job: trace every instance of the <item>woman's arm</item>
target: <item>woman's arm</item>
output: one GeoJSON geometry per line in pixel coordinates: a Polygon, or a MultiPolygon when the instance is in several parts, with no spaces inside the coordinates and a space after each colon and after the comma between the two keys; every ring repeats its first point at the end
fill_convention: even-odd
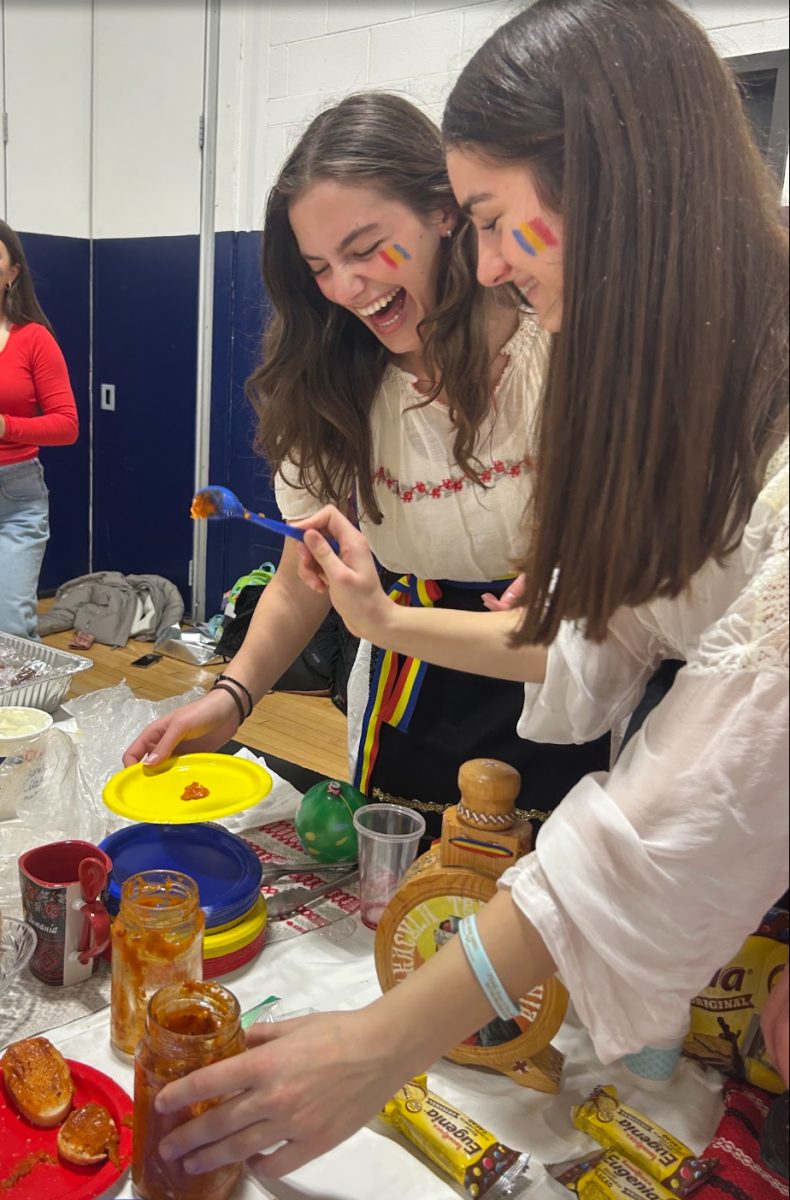
{"type": "MultiPolygon", "coordinates": [[[[330,607],[328,596],[310,590],[302,584],[297,573],[298,557],[294,543],[287,539],[278,569],[260,597],[241,648],[224,670],[225,674],[243,684],[257,703],[304,648],[324,619],[330,607]]],[[[170,756],[179,748],[182,752],[216,750],[235,734],[239,724],[238,711],[232,697],[222,690],[216,690],[189,704],[176,709],[148,725],[131,744],[123,755],[124,765],[128,766],[145,759],[146,765],[152,765],[170,756]]]]}
{"type": "MultiPolygon", "coordinates": [[[[171,1112],[220,1094],[233,1097],[173,1131],[161,1145],[171,1159],[187,1155],[185,1166],[196,1174],[235,1160],[252,1158],[251,1169],[265,1179],[285,1175],[339,1143],[372,1117],[406,1080],[493,1018],[494,1013],[469,966],[458,938],[453,938],[417,972],[368,1007],[355,1013],[336,1013],[253,1028],[248,1036],[252,1047],[243,1055],[197,1071],[162,1090],[156,1108],[171,1112]],[[266,1157],[258,1152],[284,1140],[287,1144],[266,1157]]],[[[507,991],[514,997],[525,994],[554,972],[552,960],[540,938],[505,892],[501,892],[479,913],[478,926],[485,948],[507,991]]]]}
{"type": "Polygon", "coordinates": [[[299,575],[299,558],[296,542],[285,538],[282,556],[274,576],[264,590],[254,611],[247,634],[241,648],[223,671],[246,684],[256,702],[266,694],[309,642],[329,612],[331,605],[329,594],[319,593],[305,586],[299,575]]]}
{"type": "Polygon", "coordinates": [[[77,440],[79,429],[78,417],[65,359],[54,337],[42,326],[37,326],[31,335],[30,356],[30,370],[39,414],[28,417],[4,414],[0,423],[0,436],[21,445],[71,445],[77,440]]]}
{"type": "Polygon", "coordinates": [[[318,595],[328,594],[350,630],[380,646],[445,667],[496,678],[537,683],[544,679],[547,653],[544,647],[525,647],[514,650],[509,644],[509,636],[519,626],[519,610],[468,612],[447,609],[413,608],[395,603],[383,592],[366,538],[334,506],[327,506],[313,517],[298,524],[305,529],[304,545],[300,548],[300,577],[318,595]],[[334,553],[321,533],[334,537],[339,542],[339,555],[334,553]]]}

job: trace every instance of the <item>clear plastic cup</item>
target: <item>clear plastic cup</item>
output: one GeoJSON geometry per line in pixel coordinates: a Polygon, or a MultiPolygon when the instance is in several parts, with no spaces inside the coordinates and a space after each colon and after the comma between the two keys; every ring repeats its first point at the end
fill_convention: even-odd
{"type": "Polygon", "coordinates": [[[357,834],[360,886],[361,920],[368,928],[375,929],[387,904],[397,889],[406,871],[416,857],[420,839],[425,832],[425,820],[420,814],[406,807],[381,802],[360,807],[354,814],[354,823],[357,834]]]}

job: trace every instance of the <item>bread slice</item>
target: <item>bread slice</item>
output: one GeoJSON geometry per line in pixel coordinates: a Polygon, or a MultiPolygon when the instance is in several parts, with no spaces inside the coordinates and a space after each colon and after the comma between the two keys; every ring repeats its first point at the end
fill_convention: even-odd
{"type": "Polygon", "coordinates": [[[45,1037],[33,1037],[11,1044],[6,1050],[1,1063],[7,1091],[12,1102],[22,1116],[32,1124],[44,1128],[55,1127],[63,1121],[72,1107],[74,1089],[69,1066],[59,1051],[45,1037]]]}
{"type": "Polygon", "coordinates": [[[102,1162],[109,1157],[115,1166],[119,1166],[118,1150],[120,1139],[118,1129],[109,1111],[97,1103],[91,1102],[72,1111],[57,1133],[57,1152],[66,1160],[77,1165],[94,1165],[102,1162]]]}

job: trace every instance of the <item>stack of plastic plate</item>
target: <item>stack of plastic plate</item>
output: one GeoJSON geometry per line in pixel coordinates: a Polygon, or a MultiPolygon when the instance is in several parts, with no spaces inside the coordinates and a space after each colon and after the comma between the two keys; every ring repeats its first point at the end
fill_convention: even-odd
{"type": "Polygon", "coordinates": [[[118,831],[101,844],[115,865],[109,887],[108,910],[118,912],[121,883],[131,875],[147,869],[169,869],[185,873],[196,880],[206,920],[204,940],[204,973],[207,978],[222,975],[246,963],[260,951],[265,937],[266,905],[260,894],[262,866],[251,848],[240,838],[221,827],[204,823],[254,807],[271,791],[272,777],[259,763],[221,753],[200,752],[174,756],[151,768],[138,763],[119,771],[104,785],[103,802],[114,812],[140,824],[118,831]],[[195,784],[199,785],[197,799],[188,796],[195,784]]]}
{"type": "Polygon", "coordinates": [[[204,939],[204,958],[203,973],[205,979],[215,978],[228,973],[250,961],[263,948],[266,932],[267,910],[265,898],[259,893],[256,902],[244,916],[231,924],[207,930],[204,939]]]}
{"type": "Polygon", "coordinates": [[[196,880],[206,921],[204,939],[204,978],[214,978],[240,967],[257,955],[265,940],[266,904],[260,892],[263,867],[254,852],[241,838],[214,824],[160,824],[140,823],[121,829],[104,840],[100,846],[114,863],[107,893],[107,907],[112,916],[118,912],[122,884],[130,876],[146,870],[161,869],[182,872],[196,880]]]}

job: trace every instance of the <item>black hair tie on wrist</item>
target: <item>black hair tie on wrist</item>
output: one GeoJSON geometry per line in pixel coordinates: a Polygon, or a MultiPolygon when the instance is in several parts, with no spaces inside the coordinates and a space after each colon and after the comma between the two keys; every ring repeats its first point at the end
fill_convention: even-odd
{"type": "Polygon", "coordinates": [[[245,721],[245,714],[243,705],[241,699],[234,689],[226,683],[220,682],[219,680],[212,685],[211,690],[222,690],[230,694],[237,708],[239,719],[239,726],[245,721]]]}
{"type": "Polygon", "coordinates": [[[249,706],[246,716],[249,717],[253,711],[254,703],[251,693],[246,686],[236,679],[224,673],[220,673],[217,677],[218,681],[225,681],[239,688],[246,698],[249,706]]]}

